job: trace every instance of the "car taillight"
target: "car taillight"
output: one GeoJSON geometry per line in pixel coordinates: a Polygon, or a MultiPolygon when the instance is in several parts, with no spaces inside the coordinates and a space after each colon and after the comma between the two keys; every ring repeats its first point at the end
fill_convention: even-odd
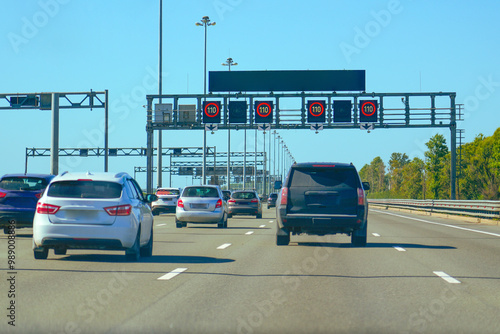
{"type": "Polygon", "coordinates": [[[219,208],[222,207],[222,201],[223,200],[219,199],[216,204],[215,208],[219,208]]]}
{"type": "Polygon", "coordinates": [[[60,206],[53,205],[49,204],[43,203],[38,202],[37,205],[36,212],[39,214],[55,214],[60,208],[60,206]]]}
{"type": "Polygon", "coordinates": [[[180,198],[177,202],[177,207],[184,208],[184,205],[182,200],[180,198]]]}
{"type": "Polygon", "coordinates": [[[2,198],[6,197],[7,194],[3,192],[0,192],[0,198],[2,198]]]}
{"type": "Polygon", "coordinates": [[[365,203],[364,190],[361,188],[357,188],[358,200],[358,205],[364,205],[365,203]]]}
{"type": "Polygon", "coordinates": [[[253,199],[252,198],[251,203],[258,203],[258,199],[253,199]]]}
{"type": "Polygon", "coordinates": [[[287,205],[288,189],[287,187],[283,187],[281,191],[281,198],[280,205],[287,205]]]}
{"type": "Polygon", "coordinates": [[[237,202],[233,199],[231,199],[227,201],[229,202],[227,203],[233,203],[237,202]]]}
{"type": "Polygon", "coordinates": [[[127,204],[127,205],[114,206],[110,207],[105,207],[104,210],[111,216],[126,216],[130,215],[132,210],[132,206],[127,204]]]}

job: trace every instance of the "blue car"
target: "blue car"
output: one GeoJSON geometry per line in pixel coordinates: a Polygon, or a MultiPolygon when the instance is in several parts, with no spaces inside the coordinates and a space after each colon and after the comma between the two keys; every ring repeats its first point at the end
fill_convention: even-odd
{"type": "Polygon", "coordinates": [[[20,228],[32,227],[38,199],[41,197],[43,192],[54,176],[46,174],[6,174],[0,178],[0,225],[3,229],[5,234],[10,234],[13,228],[19,229],[20,228]]]}

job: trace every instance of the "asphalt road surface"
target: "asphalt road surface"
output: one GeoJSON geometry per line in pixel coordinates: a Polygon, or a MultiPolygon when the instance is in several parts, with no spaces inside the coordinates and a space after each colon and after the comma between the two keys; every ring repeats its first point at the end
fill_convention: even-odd
{"type": "Polygon", "coordinates": [[[1,333],[500,333],[500,227],[389,211],[370,210],[368,244],[364,248],[351,247],[349,237],[341,235],[329,236],[292,236],[290,246],[275,246],[275,209],[264,210],[263,219],[239,215],[229,220],[228,229],[219,229],[214,225],[188,224],[188,228],[176,229],[172,214],[155,216],[153,257],[144,259],[137,263],[127,262],[123,252],[85,251],[70,250],[67,255],[55,255],[50,251],[48,260],[34,260],[31,246],[32,229],[20,229],[10,243],[6,235],[0,235],[0,265],[2,276],[0,283],[1,333]],[[15,252],[9,261],[9,244],[15,252]]]}

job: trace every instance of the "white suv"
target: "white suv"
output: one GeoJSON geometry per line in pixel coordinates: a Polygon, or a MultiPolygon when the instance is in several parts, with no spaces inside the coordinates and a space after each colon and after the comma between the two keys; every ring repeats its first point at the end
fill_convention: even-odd
{"type": "Polygon", "coordinates": [[[124,250],[128,260],[138,260],[140,256],[152,256],[153,242],[153,217],[149,203],[157,199],[156,195],[150,195],[144,196],[140,187],[134,179],[126,173],[69,173],[65,172],[52,180],[44,192],[37,205],[33,226],[33,249],[35,259],[46,259],[50,248],[54,249],[54,253],[58,255],[64,255],[68,249],[124,250]]]}

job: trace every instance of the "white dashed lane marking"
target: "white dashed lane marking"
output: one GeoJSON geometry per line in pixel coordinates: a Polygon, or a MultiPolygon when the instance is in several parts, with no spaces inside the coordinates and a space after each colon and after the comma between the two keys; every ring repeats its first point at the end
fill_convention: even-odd
{"type": "Polygon", "coordinates": [[[221,250],[229,247],[230,245],[231,247],[231,243],[227,243],[223,244],[220,246],[216,248],[221,250]]]}
{"type": "Polygon", "coordinates": [[[434,271],[433,273],[447,282],[453,284],[459,284],[462,283],[458,280],[450,276],[444,272],[440,271],[434,271]]]}
{"type": "Polygon", "coordinates": [[[376,233],[372,233],[372,235],[376,237],[380,237],[380,234],[376,233]]]}
{"type": "Polygon", "coordinates": [[[403,248],[398,246],[393,246],[395,249],[401,252],[407,251],[403,248]]]}
{"type": "Polygon", "coordinates": [[[189,268],[178,268],[158,278],[157,280],[169,280],[173,278],[183,272],[187,270],[189,268]]]}
{"type": "Polygon", "coordinates": [[[254,233],[254,231],[249,231],[244,234],[249,235],[250,235],[254,233]]]}

